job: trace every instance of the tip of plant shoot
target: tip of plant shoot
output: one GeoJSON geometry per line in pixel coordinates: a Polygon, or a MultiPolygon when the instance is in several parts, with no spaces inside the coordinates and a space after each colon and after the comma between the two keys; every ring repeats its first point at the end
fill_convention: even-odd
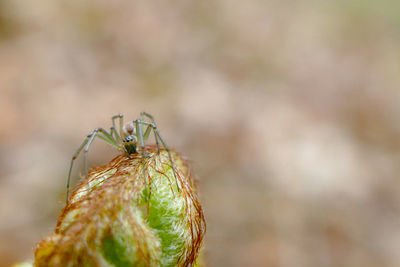
{"type": "Polygon", "coordinates": [[[91,169],[87,179],[81,181],[70,197],[68,203],[62,211],[54,233],[41,241],[35,252],[35,266],[192,266],[195,262],[199,252],[205,232],[205,222],[202,209],[198,199],[193,176],[186,162],[177,153],[170,151],[174,163],[171,162],[167,151],[163,150],[158,154],[155,146],[148,146],[145,150],[145,155],[137,154],[131,156],[119,155],[104,166],[91,169]]]}

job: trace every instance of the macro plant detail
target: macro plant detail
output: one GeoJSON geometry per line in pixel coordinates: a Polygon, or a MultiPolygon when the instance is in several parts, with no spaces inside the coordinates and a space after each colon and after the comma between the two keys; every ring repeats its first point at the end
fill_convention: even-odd
{"type": "Polygon", "coordinates": [[[88,135],[73,156],[68,177],[68,187],[74,161],[82,150],[85,155],[85,167],[87,167],[87,151],[94,138],[98,137],[120,150],[122,153],[103,166],[86,169],[86,175],[67,199],[67,204],[62,211],[53,234],[43,239],[36,249],[34,266],[181,266],[197,266],[196,262],[205,232],[205,220],[198,197],[194,177],[187,162],[176,152],[169,148],[160,134],[152,116],[146,113],[141,113],[142,118],[123,125],[122,115],[113,116],[110,134],[100,127],[88,135]],[[151,132],[153,132],[156,144],[150,145],[146,143],[151,132]],[[116,129],[115,120],[119,120],[119,130],[116,129]],[[150,122],[141,119],[148,118],[150,122]]]}
{"type": "MultiPolygon", "coordinates": [[[[172,165],[174,164],[169,147],[159,133],[157,126],[152,115],[141,111],[140,118],[132,121],[124,125],[123,118],[123,114],[119,114],[112,116],[112,125],[110,128],[110,132],[108,132],[103,128],[95,128],[84,140],[73,155],[70,166],[67,181],[67,186],[66,199],[68,204],[68,202],[71,174],[74,162],[82,151],[84,152],[85,176],[87,179],[88,175],[88,157],[87,153],[89,150],[90,146],[96,137],[100,138],[129,157],[138,152],[143,156],[147,156],[144,151],[145,143],[148,139],[152,130],[154,136],[158,154],[160,154],[160,141],[168,155],[169,159],[172,165]],[[115,120],[118,120],[118,127],[116,124],[115,120]],[[146,121],[147,118],[150,122],[146,121]],[[146,130],[143,129],[144,126],[146,130]]],[[[174,175],[175,180],[177,182],[175,170],[174,175]]]]}

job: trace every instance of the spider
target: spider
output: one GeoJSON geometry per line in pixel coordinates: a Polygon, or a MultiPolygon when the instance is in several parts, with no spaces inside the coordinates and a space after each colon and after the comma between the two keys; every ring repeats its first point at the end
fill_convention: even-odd
{"type": "Polygon", "coordinates": [[[158,154],[160,154],[160,142],[168,154],[169,159],[171,163],[176,184],[178,185],[174,164],[169,147],[161,136],[158,130],[153,116],[145,112],[140,112],[140,118],[132,121],[124,125],[123,120],[123,114],[119,114],[112,116],[112,125],[109,132],[102,128],[95,128],[84,140],[73,155],[70,165],[67,182],[66,199],[67,205],[69,195],[71,174],[74,162],[82,151],[84,152],[84,159],[85,177],[88,178],[88,157],[87,155],[89,148],[95,137],[97,137],[129,156],[136,153],[140,153],[144,156],[147,156],[144,151],[145,144],[152,130],[153,132],[157,148],[158,154]],[[115,120],[119,120],[117,129],[115,120]],[[146,121],[147,118],[150,122],[146,121]],[[144,131],[143,127],[146,128],[144,131]]]}

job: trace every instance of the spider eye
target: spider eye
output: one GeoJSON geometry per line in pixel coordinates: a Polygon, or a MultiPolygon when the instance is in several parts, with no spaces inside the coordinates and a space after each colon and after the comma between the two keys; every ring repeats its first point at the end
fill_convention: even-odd
{"type": "Polygon", "coordinates": [[[133,135],[129,135],[122,141],[126,143],[134,142],[135,141],[135,137],[133,135]]]}

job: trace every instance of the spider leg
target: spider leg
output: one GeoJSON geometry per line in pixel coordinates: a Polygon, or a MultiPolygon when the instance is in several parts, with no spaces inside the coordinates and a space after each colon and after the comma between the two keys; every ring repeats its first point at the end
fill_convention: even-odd
{"type": "MultiPolygon", "coordinates": [[[[150,125],[148,125],[145,132],[144,132],[143,136],[144,142],[146,142],[151,132],[152,127],[151,129],[150,125]]],[[[144,123],[143,121],[142,123],[144,123]]]]}
{"type": "Polygon", "coordinates": [[[135,123],[136,127],[136,136],[139,143],[140,143],[141,151],[144,152],[144,146],[145,148],[144,139],[142,125],[144,122],[140,120],[134,120],[133,123],[135,123]]]}
{"type": "Polygon", "coordinates": [[[71,174],[74,162],[75,161],[82,150],[83,148],[87,143],[90,138],[90,135],[88,135],[81,144],[73,155],[70,165],[67,181],[66,190],[66,201],[68,205],[69,190],[70,186],[70,182],[71,174]]]}
{"type": "MultiPolygon", "coordinates": [[[[139,114],[143,117],[146,117],[150,119],[152,123],[152,126],[149,124],[147,129],[146,132],[149,130],[151,129],[149,129],[151,126],[154,132],[154,129],[157,129],[157,127],[153,116],[143,111],[139,114]]],[[[159,142],[156,134],[154,134],[155,140],[157,147],[158,155],[160,155],[160,153],[159,142]]],[[[147,141],[147,137],[148,137],[147,135],[146,139],[147,141]]],[[[146,124],[148,124],[147,122],[146,124]]],[[[146,134],[145,135],[146,137],[146,134]]]]}
{"type": "Polygon", "coordinates": [[[177,185],[178,192],[180,192],[179,183],[178,185],[178,180],[177,178],[175,169],[176,169],[175,163],[172,157],[170,150],[168,146],[161,136],[156,126],[154,125],[155,126],[153,129],[154,133],[156,137],[156,139],[159,138],[161,142],[168,154],[169,159],[171,163],[171,167],[172,167],[175,180],[175,181],[177,185]]]}
{"type": "Polygon", "coordinates": [[[117,148],[117,149],[119,148],[119,144],[117,140],[111,135],[113,134],[108,133],[105,129],[101,128],[97,128],[92,132],[96,132],[96,135],[103,140],[109,144],[117,148]]]}
{"type": "MultiPolygon", "coordinates": [[[[143,139],[143,143],[146,142],[151,132],[151,130],[157,129],[157,127],[154,123],[150,123],[145,121],[137,120],[132,121],[137,125],[138,124],[144,125],[147,126],[145,133],[142,135],[138,134],[138,130],[137,132],[137,136],[138,140],[141,138],[143,139]]],[[[154,133],[155,139],[155,141],[157,146],[158,154],[160,154],[159,141],[156,135],[154,133]]]]}
{"type": "Polygon", "coordinates": [[[157,146],[158,150],[158,154],[159,152],[159,143],[158,139],[161,142],[168,154],[169,159],[171,163],[171,168],[172,166],[174,176],[178,191],[180,191],[178,181],[175,170],[175,163],[173,160],[170,150],[168,146],[161,136],[155,123],[153,118],[150,114],[143,112],[141,112],[141,115],[144,116],[148,117],[151,121],[152,119],[152,123],[144,122],[145,121],[140,121],[140,123],[144,125],[148,125],[148,129],[150,126],[153,130],[157,146]]]}
{"type": "MultiPolygon", "coordinates": [[[[147,128],[143,136],[144,140],[144,142],[146,142],[151,132],[152,129],[153,131],[155,127],[156,128],[155,124],[153,123],[142,122],[142,124],[147,125],[147,128]]],[[[156,135],[154,134],[156,144],[157,148],[158,155],[160,155],[160,152],[159,141],[156,135]]]]}
{"type": "Polygon", "coordinates": [[[113,125],[112,127],[111,125],[110,130],[110,135],[115,138],[115,139],[119,146],[122,144],[122,139],[118,132],[113,125]]]}
{"type": "Polygon", "coordinates": [[[119,147],[118,149],[124,151],[129,158],[129,153],[128,153],[123,145],[122,146],[123,141],[123,137],[122,137],[124,133],[123,130],[123,114],[119,113],[121,114],[119,114],[112,116],[112,127],[109,129],[112,137],[113,135],[117,142],[119,147]],[[119,133],[117,129],[116,130],[115,120],[118,119],[119,119],[119,124],[118,129],[119,127],[119,133]]]}
{"type": "Polygon", "coordinates": [[[116,129],[115,120],[118,119],[119,119],[119,137],[121,137],[123,132],[123,114],[119,114],[112,116],[112,129],[113,127],[118,134],[118,131],[116,129]]]}
{"type": "Polygon", "coordinates": [[[150,119],[152,122],[153,123],[155,124],[155,121],[153,116],[143,111],[139,114],[143,117],[144,116],[150,119]]]}
{"type": "Polygon", "coordinates": [[[116,141],[107,131],[102,128],[97,128],[91,132],[85,139],[73,155],[70,165],[67,181],[66,198],[66,202],[68,203],[71,174],[74,162],[82,151],[83,149],[84,154],[84,158],[85,176],[87,179],[88,175],[88,159],[87,154],[90,146],[96,136],[100,138],[109,144],[113,146],[118,148],[118,145],[116,141]]]}

